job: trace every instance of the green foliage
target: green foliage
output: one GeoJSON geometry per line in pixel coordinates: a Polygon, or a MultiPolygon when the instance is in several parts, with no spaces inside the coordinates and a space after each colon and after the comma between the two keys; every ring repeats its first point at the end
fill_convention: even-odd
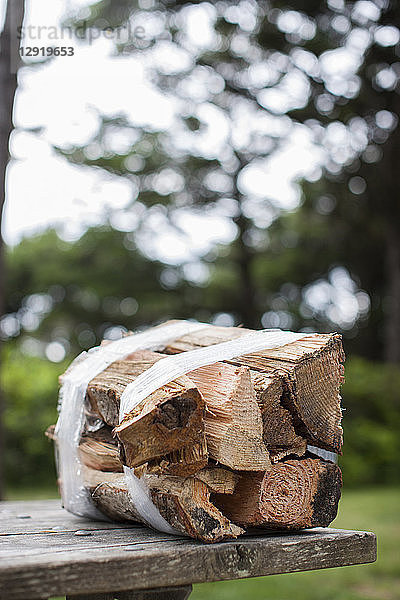
{"type": "Polygon", "coordinates": [[[22,334],[19,339],[24,340],[24,315],[30,314],[30,302],[35,294],[44,294],[51,305],[47,312],[39,313],[40,324],[29,334],[46,343],[58,340],[73,353],[90,347],[100,342],[108,328],[115,326],[132,329],[161,320],[180,317],[193,317],[200,298],[192,294],[193,287],[180,279],[179,269],[168,268],[177,280],[170,288],[163,284],[164,264],[146,258],[138,249],[131,235],[105,226],[90,229],[75,243],[63,242],[54,230],[23,240],[20,244],[7,250],[6,260],[8,273],[6,303],[7,311],[21,321],[22,334]]]}
{"type": "Polygon", "coordinates": [[[400,482],[399,462],[400,456],[400,439],[398,433],[400,426],[400,367],[376,363],[354,356],[346,364],[346,382],[343,388],[343,405],[345,409],[343,421],[344,435],[344,453],[340,460],[340,464],[343,470],[344,485],[348,486],[364,484],[400,482]]]}
{"type": "Polygon", "coordinates": [[[57,414],[58,376],[66,369],[66,363],[55,364],[43,359],[26,356],[10,345],[4,352],[0,371],[5,402],[4,422],[5,428],[5,471],[7,484],[16,487],[49,484],[55,480],[54,455],[53,443],[43,435],[48,426],[56,422],[57,414]]]}
{"type": "Polygon", "coordinates": [[[372,564],[264,577],[241,580],[196,585],[191,596],[194,600],[263,600],[275,598],[281,600],[357,600],[370,600],[374,599],[397,600],[400,595],[399,557],[398,548],[400,536],[400,525],[398,513],[400,498],[400,488],[381,487],[380,488],[345,491],[339,505],[339,514],[332,527],[375,532],[377,536],[378,544],[378,561],[372,564]]]}

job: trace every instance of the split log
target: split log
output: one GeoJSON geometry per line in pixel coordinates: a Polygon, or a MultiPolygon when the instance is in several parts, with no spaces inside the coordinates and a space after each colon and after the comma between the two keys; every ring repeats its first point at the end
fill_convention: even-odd
{"type": "MultiPolygon", "coordinates": [[[[166,474],[186,477],[195,474],[206,466],[208,461],[208,453],[205,439],[199,443],[176,450],[164,456],[153,459],[135,468],[140,477],[146,473],[150,474],[166,474]]],[[[123,445],[120,450],[123,451],[123,445]]]]}
{"type": "MultiPolygon", "coordinates": [[[[96,471],[121,473],[123,470],[123,465],[120,459],[117,441],[113,438],[111,428],[107,426],[103,426],[99,430],[92,432],[85,432],[81,438],[78,449],[78,455],[79,459],[84,466],[96,471]]],[[[55,425],[51,425],[44,434],[56,443],[57,439],[55,432],[55,425]]]]}
{"type": "MultiPolygon", "coordinates": [[[[226,361],[231,364],[250,367],[258,401],[263,414],[264,428],[264,442],[270,447],[282,445],[269,442],[271,431],[276,430],[273,419],[269,421],[268,413],[273,397],[277,413],[286,414],[291,436],[297,436],[306,440],[312,444],[333,452],[341,453],[342,441],[340,398],[339,390],[343,379],[343,367],[344,355],[340,334],[314,334],[278,348],[255,353],[226,361]],[[255,373],[262,374],[268,377],[260,385],[260,378],[255,373]],[[276,398],[279,398],[280,410],[276,398]]],[[[252,331],[241,328],[206,326],[205,328],[186,335],[168,344],[163,351],[170,354],[186,351],[238,338],[252,331]]],[[[295,443],[300,446],[300,439],[295,443]]]]}
{"type": "Polygon", "coordinates": [[[179,531],[185,532],[192,537],[207,542],[216,542],[225,539],[234,538],[245,532],[241,528],[234,524],[221,513],[210,500],[210,490],[206,484],[195,477],[183,478],[164,476],[155,476],[147,475],[144,482],[149,486],[152,500],[168,523],[179,531]]]}
{"type": "Polygon", "coordinates": [[[216,495],[212,498],[218,508],[232,521],[243,526],[261,526],[269,528],[279,528],[292,529],[328,526],[336,517],[342,481],[339,467],[335,464],[316,458],[307,458],[296,460],[289,460],[273,465],[269,472],[247,473],[241,474],[233,495],[216,495]]]}
{"type": "MultiPolygon", "coordinates": [[[[298,419],[295,419],[292,412],[287,408],[288,404],[286,398],[287,394],[284,390],[282,378],[282,374],[278,372],[271,376],[266,375],[257,371],[251,370],[251,376],[257,400],[259,404],[261,411],[263,426],[263,439],[270,455],[271,462],[275,463],[287,456],[292,455],[300,457],[304,455],[307,449],[307,439],[298,433],[296,425],[298,425],[298,419]]],[[[304,428],[299,429],[304,433],[304,428]]]]}
{"type": "Polygon", "coordinates": [[[100,441],[88,436],[84,436],[80,442],[78,450],[79,460],[85,465],[93,469],[106,472],[123,472],[123,466],[119,456],[118,448],[115,444],[103,441],[100,441]]]}
{"type": "Polygon", "coordinates": [[[222,467],[212,466],[211,465],[196,473],[195,478],[205,483],[212,493],[225,494],[232,494],[239,480],[239,474],[231,470],[222,467]]]}
{"type": "MultiPolygon", "coordinates": [[[[210,490],[205,483],[193,477],[185,478],[166,476],[144,475],[144,480],[149,489],[151,499],[166,521],[177,531],[208,543],[235,538],[243,532],[241,528],[229,521],[210,501],[210,490]]],[[[145,522],[135,509],[128,492],[124,477],[114,473],[107,474],[85,468],[84,475],[84,480],[98,509],[113,520],[145,522]]]]}
{"type": "MultiPolygon", "coordinates": [[[[250,375],[250,370],[246,367],[238,367],[224,363],[217,363],[194,370],[187,374],[190,380],[194,383],[204,399],[206,407],[204,423],[208,454],[214,460],[233,469],[255,471],[268,469],[271,463],[263,439],[263,429],[260,409],[258,405],[250,375]]],[[[163,354],[142,350],[130,355],[137,360],[146,360],[154,362],[163,358],[163,354]]]]}
{"type": "Polygon", "coordinates": [[[214,460],[235,470],[264,470],[270,467],[270,462],[268,452],[263,441],[263,427],[260,409],[257,402],[249,371],[247,367],[237,367],[222,363],[216,363],[193,370],[188,375],[202,394],[206,404],[205,423],[205,431],[209,455],[214,460]]]}
{"type": "MultiPolygon", "coordinates": [[[[118,444],[116,439],[111,436],[112,429],[106,426],[97,431],[84,433],[79,444],[78,455],[82,464],[98,471],[123,473],[123,466],[126,462],[123,446],[118,444]]],[[[153,459],[135,468],[140,476],[146,473],[175,475],[185,477],[195,474],[206,466],[208,461],[207,445],[204,439],[201,443],[182,448],[164,456],[153,459]]],[[[51,425],[44,434],[52,440],[56,441],[54,430],[56,425],[51,425]]]]}
{"type": "Polygon", "coordinates": [[[188,377],[181,377],[158,389],[141,402],[119,423],[119,409],[121,396],[126,386],[153,364],[155,360],[132,360],[132,354],[129,359],[114,362],[90,382],[87,389],[87,395],[93,410],[95,410],[107,424],[115,427],[115,432],[124,448],[124,458],[128,466],[134,467],[189,445],[204,444],[204,401],[199,391],[188,377]]]}

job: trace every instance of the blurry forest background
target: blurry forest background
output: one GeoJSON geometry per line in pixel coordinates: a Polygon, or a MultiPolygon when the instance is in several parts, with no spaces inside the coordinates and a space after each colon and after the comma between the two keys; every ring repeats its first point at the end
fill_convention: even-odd
{"type": "MultiPolygon", "coordinates": [[[[121,27],[129,23],[142,27],[145,34],[109,42],[116,64],[124,64],[123,78],[135,77],[128,61],[138,59],[153,90],[173,106],[173,118],[155,123],[118,110],[104,114],[95,106],[98,126],[88,142],[53,145],[57,155],[83,171],[90,170],[123,182],[130,199],[121,205],[117,198],[103,210],[102,222],[82,229],[74,239],[66,237],[59,227],[49,227],[4,247],[5,278],[1,324],[4,413],[4,470],[8,488],[49,485],[54,479],[53,450],[42,432],[56,419],[57,377],[75,355],[101,341],[170,318],[192,318],[218,324],[342,333],[348,359],[343,390],[345,453],[340,459],[346,487],[399,482],[400,442],[400,200],[399,168],[400,164],[400,4],[392,0],[264,1],[214,2],[102,0],[65,14],[65,23],[72,27],[121,27]],[[206,236],[216,226],[223,241],[193,244],[185,224],[190,223],[206,236]],[[314,152],[314,168],[301,170],[302,144],[314,152]],[[294,175],[289,185],[285,179],[285,169],[294,175]]],[[[46,69],[50,59],[21,67],[19,77],[46,69]]],[[[2,34],[1,61],[6,60],[7,20],[2,34]]],[[[42,137],[43,129],[32,127],[28,135],[42,137]]]]}

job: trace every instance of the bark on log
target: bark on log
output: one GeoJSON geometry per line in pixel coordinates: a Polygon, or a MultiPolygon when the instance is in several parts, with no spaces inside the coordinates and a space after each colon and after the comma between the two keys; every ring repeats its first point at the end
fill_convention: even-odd
{"type": "Polygon", "coordinates": [[[307,458],[296,460],[289,460],[273,465],[271,470],[264,473],[242,473],[232,495],[216,495],[211,498],[224,514],[235,523],[244,526],[261,526],[269,528],[279,528],[292,529],[328,526],[336,517],[341,487],[341,473],[338,465],[316,458],[307,458]]]}
{"type": "MultiPolygon", "coordinates": [[[[234,538],[243,533],[242,529],[228,520],[210,501],[210,490],[204,482],[193,477],[185,478],[166,476],[145,475],[143,479],[150,490],[150,496],[153,502],[167,522],[178,531],[208,543],[234,538]]],[[[124,478],[117,473],[102,473],[85,468],[84,473],[84,480],[98,509],[113,520],[144,522],[143,518],[136,511],[129,495],[124,478]]]]}
{"type": "MultiPolygon", "coordinates": [[[[270,433],[274,428],[273,421],[269,425],[268,410],[272,398],[279,396],[281,408],[285,410],[289,424],[289,414],[292,420],[291,435],[306,439],[309,443],[341,454],[342,440],[340,397],[339,391],[343,378],[343,367],[344,355],[340,334],[315,334],[275,349],[267,350],[240,357],[227,362],[234,365],[250,367],[264,421],[264,439],[268,447],[273,447],[269,440],[270,433]],[[262,373],[266,378],[263,385],[254,372],[262,373]]],[[[227,327],[207,326],[203,329],[186,335],[168,344],[163,351],[167,353],[177,353],[238,338],[250,332],[246,329],[227,327]]],[[[275,399],[275,408],[279,408],[275,399]]]]}

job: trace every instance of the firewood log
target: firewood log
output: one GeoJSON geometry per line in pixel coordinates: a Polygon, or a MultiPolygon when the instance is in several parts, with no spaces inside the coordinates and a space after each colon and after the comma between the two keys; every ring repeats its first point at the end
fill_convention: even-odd
{"type": "Polygon", "coordinates": [[[78,450],[79,460],[85,465],[96,470],[108,472],[123,472],[123,466],[121,461],[120,461],[118,448],[116,445],[107,442],[99,441],[88,436],[86,436],[81,439],[78,450]]]}
{"type": "Polygon", "coordinates": [[[153,360],[139,361],[128,359],[114,362],[90,382],[87,389],[87,395],[92,407],[107,424],[115,427],[115,431],[124,448],[124,458],[128,466],[138,466],[148,461],[185,447],[204,443],[204,401],[199,391],[188,377],[181,377],[158,389],[141,402],[119,423],[119,408],[121,395],[127,385],[155,362],[153,360]]]}
{"type": "MultiPolygon", "coordinates": [[[[264,441],[269,446],[269,432],[275,428],[274,423],[268,424],[268,412],[272,397],[278,398],[282,408],[291,416],[293,423],[290,434],[304,438],[310,443],[330,451],[340,453],[342,445],[341,413],[339,388],[343,380],[343,367],[344,355],[340,334],[315,334],[275,349],[266,350],[233,359],[228,363],[250,367],[258,401],[263,414],[264,428],[264,441]],[[259,377],[254,372],[267,376],[262,383],[259,377]]],[[[205,328],[186,335],[168,344],[162,351],[171,354],[186,351],[238,338],[251,331],[242,328],[207,326],[205,328]]]]}
{"type": "MultiPolygon", "coordinates": [[[[273,376],[269,376],[254,370],[250,371],[257,400],[260,406],[263,424],[263,439],[270,455],[271,462],[274,463],[289,455],[303,456],[307,448],[307,439],[298,433],[298,419],[295,419],[292,411],[287,408],[286,392],[284,391],[281,373],[277,373],[273,376]]],[[[303,434],[304,429],[300,428],[303,434]]]]}
{"type": "MultiPolygon", "coordinates": [[[[145,475],[143,478],[150,491],[150,498],[166,521],[177,531],[208,543],[234,538],[243,533],[242,529],[228,520],[210,501],[210,490],[204,482],[192,477],[182,478],[165,475],[161,476],[145,475]]],[[[124,477],[115,473],[106,473],[85,469],[84,474],[85,483],[97,508],[112,520],[145,522],[135,508],[129,494],[124,477]]]]}
{"type": "Polygon", "coordinates": [[[110,472],[123,472],[123,465],[120,459],[118,445],[117,441],[113,435],[111,427],[105,425],[93,431],[87,428],[86,424],[79,444],[78,453],[80,461],[85,465],[95,470],[110,472]]]}
{"type": "MultiPolygon", "coordinates": [[[[204,420],[206,448],[202,439],[196,443],[188,437],[184,448],[180,447],[170,454],[164,440],[164,432],[160,429],[153,429],[152,445],[164,450],[163,455],[147,461],[146,472],[161,472],[178,475],[190,475],[205,466],[207,458],[207,450],[211,458],[233,469],[242,470],[266,470],[270,464],[268,452],[263,441],[263,429],[261,415],[248,368],[235,366],[223,363],[216,364],[200,368],[188,374],[189,379],[201,394],[205,402],[206,408],[204,420]]],[[[88,396],[101,414],[113,422],[111,411],[115,412],[119,403],[119,396],[127,383],[127,378],[149,366],[161,359],[165,355],[148,351],[138,351],[129,355],[127,360],[114,363],[103,374],[92,380],[88,388],[88,396]]],[[[135,431],[137,441],[136,445],[132,445],[132,418],[129,422],[128,437],[124,421],[114,429],[123,447],[123,462],[129,466],[137,466],[145,463],[137,451],[140,441],[146,438],[147,433],[143,426],[143,411],[141,410],[135,431]]]]}
{"type": "MultiPolygon", "coordinates": [[[[206,442],[204,438],[200,443],[195,444],[181,448],[163,456],[151,460],[135,468],[135,472],[139,473],[141,477],[144,473],[158,474],[166,474],[186,477],[195,474],[206,466],[208,461],[208,454],[206,442]]],[[[123,445],[121,445],[121,450],[123,453],[123,445]]],[[[127,463],[126,459],[123,459],[123,462],[127,463]]]]}
{"type": "MultiPolygon", "coordinates": [[[[214,460],[233,469],[240,470],[266,470],[270,464],[268,453],[262,438],[263,432],[261,413],[256,398],[249,369],[245,367],[238,367],[224,363],[215,363],[189,372],[188,376],[202,394],[206,406],[205,417],[205,431],[208,454],[214,460]]],[[[156,362],[166,355],[147,351],[139,351],[129,356],[132,359],[156,362]]]]}
{"type": "MultiPolygon", "coordinates": [[[[112,435],[112,429],[105,425],[100,430],[93,432],[85,432],[81,439],[78,450],[78,455],[82,464],[98,471],[115,472],[123,472],[123,464],[125,463],[123,446],[118,447],[118,443],[112,435]]],[[[182,448],[164,456],[156,458],[135,468],[141,476],[145,473],[178,475],[185,477],[196,473],[205,467],[209,461],[205,439],[201,443],[182,448]]],[[[51,425],[44,434],[56,442],[55,425],[51,425]]]]}
{"type": "Polygon", "coordinates": [[[235,470],[264,470],[270,467],[270,463],[268,452],[263,441],[263,428],[261,414],[256,398],[250,376],[250,370],[245,367],[237,367],[223,363],[216,363],[211,365],[202,367],[190,372],[189,376],[202,394],[206,404],[205,423],[205,431],[209,455],[214,460],[235,470]]]}
{"type": "Polygon", "coordinates": [[[269,528],[277,528],[292,529],[328,526],[336,516],[341,488],[341,473],[338,465],[316,458],[307,457],[303,459],[287,460],[273,465],[271,470],[265,472],[241,473],[233,495],[213,495],[212,500],[221,511],[232,521],[243,526],[261,526],[269,528]]]}

